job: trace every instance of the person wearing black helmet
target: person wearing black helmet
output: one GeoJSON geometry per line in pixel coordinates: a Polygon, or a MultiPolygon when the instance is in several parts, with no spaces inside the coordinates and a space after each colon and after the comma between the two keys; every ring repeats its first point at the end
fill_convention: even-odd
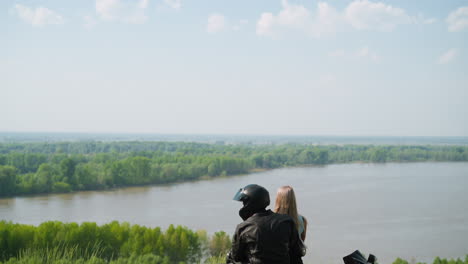
{"type": "Polygon", "coordinates": [[[239,211],[239,216],[244,220],[236,228],[232,243],[232,247],[227,258],[227,263],[274,264],[291,264],[302,263],[300,256],[301,252],[299,245],[299,236],[293,219],[287,215],[278,214],[266,209],[270,202],[269,192],[263,187],[255,184],[249,184],[237,192],[233,199],[242,202],[243,206],[239,211]]]}

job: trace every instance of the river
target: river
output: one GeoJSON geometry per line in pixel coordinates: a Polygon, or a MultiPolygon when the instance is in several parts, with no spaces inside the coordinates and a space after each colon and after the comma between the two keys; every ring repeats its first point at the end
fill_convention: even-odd
{"type": "Polygon", "coordinates": [[[232,234],[236,226],[241,220],[237,213],[242,204],[231,200],[237,189],[251,183],[263,185],[269,190],[273,203],[277,187],[288,184],[295,188],[300,213],[307,217],[310,225],[306,242],[309,249],[304,263],[342,263],[341,257],[357,249],[365,253],[373,253],[380,259],[380,263],[390,263],[397,257],[432,262],[434,257],[464,257],[468,252],[468,163],[429,163],[341,164],[316,167],[286,168],[236,176],[161,186],[136,187],[105,191],[0,199],[0,219],[35,225],[48,220],[57,220],[65,222],[75,222],[92,221],[101,224],[115,220],[150,226],[160,226],[164,228],[171,224],[187,226],[192,229],[204,229],[211,233],[222,230],[232,234]]]}

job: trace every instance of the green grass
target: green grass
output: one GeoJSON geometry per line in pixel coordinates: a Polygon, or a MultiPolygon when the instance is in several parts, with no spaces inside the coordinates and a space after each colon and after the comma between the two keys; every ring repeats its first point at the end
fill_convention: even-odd
{"type": "MultiPolygon", "coordinates": [[[[43,250],[28,249],[23,251],[16,257],[11,258],[4,262],[0,262],[0,264],[41,264],[45,263],[50,264],[186,264],[183,262],[175,263],[170,261],[168,257],[157,256],[153,254],[135,255],[128,257],[123,257],[111,260],[108,260],[100,257],[101,249],[97,246],[93,246],[86,252],[81,252],[75,247],[59,247],[43,250]]],[[[432,264],[468,264],[468,254],[464,260],[460,259],[451,259],[435,258],[432,264]]],[[[214,256],[210,257],[203,262],[203,264],[220,264],[225,263],[225,254],[221,254],[218,256],[214,256]]],[[[409,262],[398,257],[392,264],[409,264],[409,262]]],[[[427,263],[418,262],[415,264],[425,264],[427,263]]]]}

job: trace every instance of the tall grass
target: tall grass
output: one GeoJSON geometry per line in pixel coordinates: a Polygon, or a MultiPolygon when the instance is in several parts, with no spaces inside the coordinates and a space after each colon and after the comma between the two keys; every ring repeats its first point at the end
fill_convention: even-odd
{"type": "MultiPolygon", "coordinates": [[[[13,257],[4,262],[0,262],[0,264],[173,264],[169,257],[165,256],[164,257],[151,254],[137,255],[135,254],[128,257],[122,257],[115,259],[107,259],[102,256],[103,251],[99,244],[91,246],[86,250],[80,250],[78,246],[67,246],[63,245],[58,247],[42,249],[37,249],[29,248],[20,252],[17,257],[13,257]]],[[[203,262],[203,264],[218,264],[225,263],[225,254],[221,254],[217,257],[210,257],[203,262]]],[[[175,264],[187,264],[184,262],[179,262],[175,264]]]]}
{"type": "Polygon", "coordinates": [[[18,264],[55,263],[59,264],[78,263],[107,263],[107,261],[101,257],[103,251],[101,245],[98,243],[91,245],[85,249],[81,249],[77,246],[71,246],[63,244],[55,247],[42,249],[28,248],[19,252],[18,257],[14,257],[5,262],[5,264],[18,264]]]}
{"type": "MultiPolygon", "coordinates": [[[[140,255],[134,254],[128,257],[122,257],[114,259],[107,259],[103,257],[102,248],[99,244],[91,245],[88,250],[81,250],[76,246],[70,246],[62,245],[57,247],[42,249],[37,249],[29,248],[20,252],[17,257],[13,257],[4,262],[0,262],[0,264],[188,264],[184,262],[175,263],[167,256],[159,256],[152,254],[146,254],[140,255]]],[[[463,259],[445,259],[436,257],[432,263],[433,264],[468,264],[468,254],[463,261],[463,259]]],[[[226,255],[224,254],[220,254],[217,256],[212,256],[203,261],[203,264],[220,264],[225,263],[226,255]]],[[[409,262],[398,257],[392,264],[408,264],[412,263],[421,264],[427,264],[413,261],[409,262]]]]}
{"type": "Polygon", "coordinates": [[[220,255],[216,257],[217,256],[213,256],[209,258],[205,261],[205,264],[221,264],[226,263],[226,255],[224,254],[220,254],[220,255]]]}

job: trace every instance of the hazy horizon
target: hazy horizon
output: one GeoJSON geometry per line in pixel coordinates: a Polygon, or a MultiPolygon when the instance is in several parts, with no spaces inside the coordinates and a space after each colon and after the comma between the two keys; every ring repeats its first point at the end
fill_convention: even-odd
{"type": "Polygon", "coordinates": [[[468,137],[468,2],[459,0],[449,1],[358,0],[338,1],[274,0],[222,2],[211,0],[195,1],[177,0],[88,0],[75,2],[52,0],[8,0],[0,2],[0,72],[3,76],[0,80],[0,131],[10,132],[81,133],[126,133],[204,135],[375,136],[408,137],[468,137]]]}
{"type": "Polygon", "coordinates": [[[468,145],[468,137],[423,137],[413,136],[409,137],[393,136],[351,136],[329,135],[273,135],[251,134],[168,134],[146,133],[72,133],[68,132],[60,133],[36,132],[0,132],[0,143],[34,143],[45,142],[49,143],[70,142],[169,142],[190,142],[227,145],[236,144],[258,145],[269,144],[302,144],[325,145],[410,145],[453,145],[464,146],[468,145]]]}
{"type": "Polygon", "coordinates": [[[386,134],[381,135],[367,134],[296,134],[252,133],[186,133],[176,132],[172,133],[170,132],[166,133],[152,132],[134,132],[112,131],[33,131],[16,131],[0,130],[0,134],[70,134],[93,135],[163,135],[186,136],[255,136],[263,136],[280,137],[284,136],[289,137],[347,137],[364,138],[368,137],[383,138],[387,137],[392,138],[468,138],[468,136],[458,135],[441,136],[431,135],[410,135],[406,136],[386,134]]]}

